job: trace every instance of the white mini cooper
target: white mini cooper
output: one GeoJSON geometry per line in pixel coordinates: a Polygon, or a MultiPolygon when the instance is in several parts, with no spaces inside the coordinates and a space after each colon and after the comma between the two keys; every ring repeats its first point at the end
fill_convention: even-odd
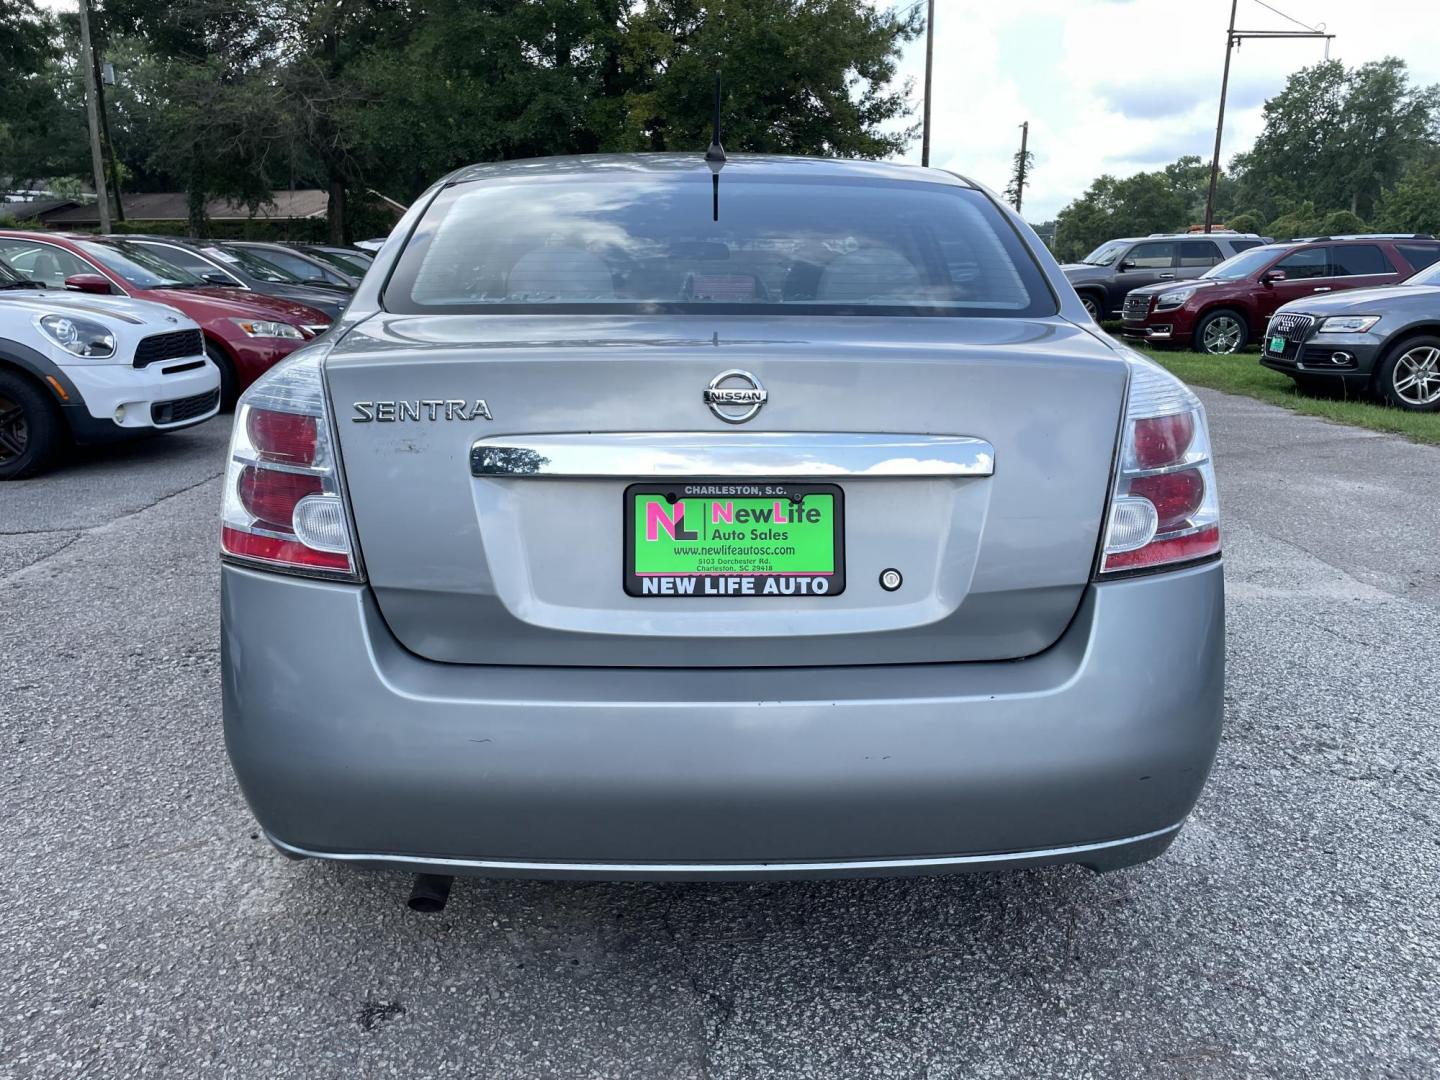
{"type": "Polygon", "coordinates": [[[45,469],[67,445],[101,443],[136,435],[191,426],[214,415],[220,407],[219,371],[206,355],[201,330],[194,322],[171,308],[155,303],[38,288],[0,261],[0,480],[21,479],[45,469]]]}

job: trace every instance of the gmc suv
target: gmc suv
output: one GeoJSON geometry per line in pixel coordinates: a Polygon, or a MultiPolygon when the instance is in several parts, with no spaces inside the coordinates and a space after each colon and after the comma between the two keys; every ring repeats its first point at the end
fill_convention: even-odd
{"type": "Polygon", "coordinates": [[[1260,339],[1271,316],[1283,305],[1298,299],[1352,289],[1395,285],[1440,258],[1440,242],[1431,236],[1370,234],[1313,238],[1255,248],[1209,270],[1198,279],[1184,284],[1165,284],[1135,290],[1126,298],[1121,333],[1124,337],[1216,354],[1234,354],[1260,339]]]}
{"type": "Polygon", "coordinates": [[[1269,243],[1268,237],[1230,232],[1213,232],[1209,234],[1155,234],[1141,238],[1122,238],[1102,244],[1078,263],[1061,266],[1092,319],[1099,321],[1119,314],[1126,295],[1133,289],[1178,280],[1197,278],[1212,267],[1245,250],[1269,243]]]}

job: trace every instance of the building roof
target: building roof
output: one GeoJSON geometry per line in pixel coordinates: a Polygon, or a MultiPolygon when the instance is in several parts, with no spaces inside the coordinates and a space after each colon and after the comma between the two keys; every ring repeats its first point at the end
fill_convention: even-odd
{"type": "MultiPolygon", "coordinates": [[[[206,216],[213,221],[274,220],[288,220],[326,217],[329,196],[323,189],[303,189],[292,191],[275,191],[270,203],[261,205],[252,216],[247,206],[219,199],[210,200],[206,205],[206,216]]],[[[189,216],[187,195],[181,192],[124,193],[123,204],[126,221],[185,221],[189,216]]],[[[69,207],[40,214],[41,220],[48,226],[84,226],[97,224],[99,220],[97,205],[69,207]]]]}
{"type": "Polygon", "coordinates": [[[77,201],[72,199],[51,197],[28,200],[17,200],[0,202],[0,216],[11,216],[17,221],[27,221],[57,210],[79,205],[77,201]]]}

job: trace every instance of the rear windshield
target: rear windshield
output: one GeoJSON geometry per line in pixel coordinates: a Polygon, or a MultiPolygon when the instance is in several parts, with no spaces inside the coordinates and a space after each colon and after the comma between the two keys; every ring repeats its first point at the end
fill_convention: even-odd
{"type": "Polygon", "coordinates": [[[1057,305],[1040,270],[1009,224],[981,192],[950,185],[846,178],[759,178],[731,166],[720,177],[716,221],[710,172],[478,181],[453,185],[436,197],[408,244],[385,291],[386,309],[402,312],[631,312],[1029,316],[1054,313],[1057,305]]]}

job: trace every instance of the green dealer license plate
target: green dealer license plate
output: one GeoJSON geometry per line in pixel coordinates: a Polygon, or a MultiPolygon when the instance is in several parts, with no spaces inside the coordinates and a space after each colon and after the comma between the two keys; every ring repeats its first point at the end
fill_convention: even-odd
{"type": "Polygon", "coordinates": [[[635,597],[721,596],[764,597],[835,596],[844,591],[843,526],[843,493],[833,484],[770,482],[681,481],[631,484],[624,494],[625,592],[635,597]]]}
{"type": "Polygon", "coordinates": [[[1269,352],[1276,354],[1283,354],[1285,346],[1285,339],[1277,336],[1272,336],[1269,340],[1269,352]]]}

